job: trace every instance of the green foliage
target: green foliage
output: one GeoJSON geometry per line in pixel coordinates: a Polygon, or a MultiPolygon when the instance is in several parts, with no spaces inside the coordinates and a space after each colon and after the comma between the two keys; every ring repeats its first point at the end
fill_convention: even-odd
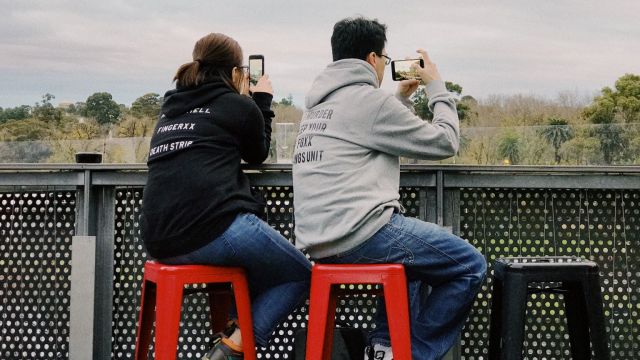
{"type": "Polygon", "coordinates": [[[160,95],[156,93],[148,93],[140,97],[139,97],[133,102],[130,110],[131,114],[138,118],[147,117],[157,119],[160,113],[161,106],[163,101],[160,95]]]}
{"type": "Polygon", "coordinates": [[[291,94],[289,94],[286,98],[282,98],[278,104],[280,105],[287,106],[293,106],[293,98],[291,94]]]}
{"type": "Polygon", "coordinates": [[[503,159],[508,160],[510,164],[515,165],[520,163],[521,155],[521,143],[520,139],[517,134],[512,132],[508,131],[502,137],[499,141],[497,150],[499,157],[503,159]]]}
{"type": "Polygon", "coordinates": [[[101,124],[111,124],[117,122],[121,113],[120,107],[116,102],[112,100],[112,95],[106,92],[98,92],[100,93],[95,93],[87,98],[86,103],[85,115],[96,119],[101,124]]]}
{"type": "Polygon", "coordinates": [[[563,143],[564,143],[570,140],[575,136],[573,130],[566,120],[552,117],[548,119],[547,126],[538,132],[554,149],[554,153],[555,163],[558,164],[561,162],[561,156],[559,151],[563,143]]]}
{"type": "MultiPolygon", "coordinates": [[[[433,114],[428,106],[428,99],[426,95],[425,87],[419,87],[414,93],[411,98],[417,115],[421,118],[429,121],[433,119],[433,114]]],[[[456,105],[458,116],[460,121],[464,121],[469,116],[471,109],[469,103],[461,101],[456,101],[456,105]]],[[[462,87],[458,84],[446,81],[445,85],[448,91],[460,96],[462,92],[462,87]]]]}
{"type": "Polygon", "coordinates": [[[640,122],[640,76],[632,74],[625,74],[616,81],[614,90],[608,87],[602,89],[601,95],[595,97],[590,105],[584,109],[583,114],[584,118],[596,125],[591,134],[600,141],[600,148],[605,164],[612,164],[628,158],[632,158],[636,155],[631,153],[627,146],[631,140],[630,134],[624,131],[620,124],[640,122]]]}
{"type": "Polygon", "coordinates": [[[622,127],[618,124],[600,124],[593,129],[592,133],[599,141],[601,150],[605,164],[611,164],[626,159],[627,155],[626,152],[629,138],[622,127]]]}
{"type": "Polygon", "coordinates": [[[36,103],[32,110],[33,117],[39,120],[47,122],[52,122],[57,123],[61,121],[62,117],[62,110],[54,107],[50,102],[56,97],[50,93],[46,93],[46,94],[42,96],[42,100],[40,102],[36,103]]]}
{"type": "Polygon", "coordinates": [[[30,117],[31,107],[27,105],[22,105],[16,107],[4,109],[0,108],[0,123],[12,120],[22,120],[30,117]]]}

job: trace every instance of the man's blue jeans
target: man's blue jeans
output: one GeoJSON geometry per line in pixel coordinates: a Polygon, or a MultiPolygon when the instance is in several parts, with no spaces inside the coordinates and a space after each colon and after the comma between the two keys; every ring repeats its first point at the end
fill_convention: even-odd
{"type": "Polygon", "coordinates": [[[244,268],[247,274],[252,304],[252,312],[255,340],[258,345],[266,346],[269,338],[276,326],[290,314],[308,295],[310,278],[311,264],[306,257],[279,233],[253,214],[245,213],[238,215],[230,227],[221,235],[205,246],[188,254],[171,258],[158,260],[168,264],[209,264],[225,266],[239,266],[244,268]]]}
{"type": "MultiPolygon", "coordinates": [[[[470,244],[439,226],[397,214],[393,214],[389,223],[363,243],[344,253],[316,260],[322,263],[399,263],[404,264],[408,282],[410,308],[412,355],[413,359],[441,359],[455,342],[467,318],[474,299],[484,279],[486,271],[486,262],[483,255],[470,244]]],[[[375,321],[376,326],[369,336],[371,343],[391,346],[384,302],[379,301],[375,321]]]]}

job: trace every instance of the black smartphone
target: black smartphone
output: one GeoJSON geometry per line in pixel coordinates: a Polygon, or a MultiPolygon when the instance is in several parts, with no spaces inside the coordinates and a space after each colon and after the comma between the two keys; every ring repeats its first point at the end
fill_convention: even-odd
{"type": "Polygon", "coordinates": [[[264,55],[249,55],[249,76],[251,85],[256,85],[260,77],[264,75],[264,55]]]}
{"type": "Polygon", "coordinates": [[[412,79],[420,79],[418,72],[412,69],[411,65],[415,63],[415,64],[419,64],[420,67],[424,67],[424,62],[421,58],[419,59],[395,60],[391,62],[392,78],[394,81],[398,81],[412,79]]]}

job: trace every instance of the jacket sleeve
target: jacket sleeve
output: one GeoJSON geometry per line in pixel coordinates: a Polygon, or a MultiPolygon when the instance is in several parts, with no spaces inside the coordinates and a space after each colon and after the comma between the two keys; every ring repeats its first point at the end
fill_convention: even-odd
{"type": "Polygon", "coordinates": [[[402,102],[393,96],[389,96],[382,104],[378,113],[372,124],[369,139],[369,144],[373,149],[399,156],[431,160],[438,160],[450,157],[457,153],[459,145],[459,122],[454,98],[446,89],[443,81],[432,81],[427,85],[426,92],[429,100],[428,105],[434,116],[431,122],[423,120],[413,113],[411,108],[406,101],[402,102]]]}
{"type": "Polygon", "coordinates": [[[265,161],[269,154],[271,140],[272,126],[271,126],[274,113],[271,108],[272,95],[267,93],[254,93],[252,97],[256,106],[251,106],[251,110],[248,113],[244,123],[244,130],[241,136],[241,148],[240,150],[242,159],[248,163],[253,164],[259,164],[265,161]]]}

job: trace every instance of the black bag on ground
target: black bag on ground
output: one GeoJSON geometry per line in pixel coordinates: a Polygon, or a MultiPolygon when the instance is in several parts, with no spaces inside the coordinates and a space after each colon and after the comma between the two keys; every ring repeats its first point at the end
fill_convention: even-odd
{"type": "MultiPolygon", "coordinates": [[[[331,360],[364,360],[364,350],[367,343],[367,332],[360,328],[340,327],[336,327],[334,331],[333,346],[331,360]]],[[[293,360],[304,360],[306,347],[307,333],[307,328],[295,331],[294,340],[293,360]]]]}

